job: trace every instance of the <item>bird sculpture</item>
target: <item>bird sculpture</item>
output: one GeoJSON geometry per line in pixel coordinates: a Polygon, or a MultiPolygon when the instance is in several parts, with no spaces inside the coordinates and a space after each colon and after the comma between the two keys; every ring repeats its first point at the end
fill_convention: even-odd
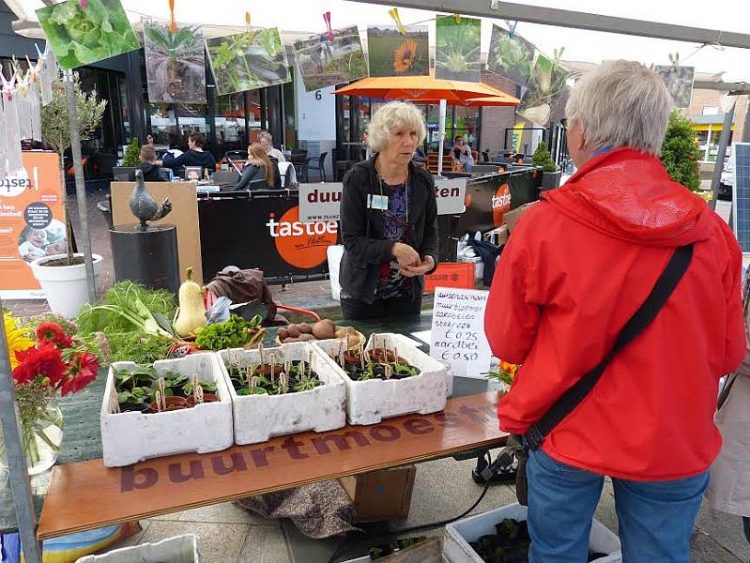
{"type": "Polygon", "coordinates": [[[140,221],[140,230],[145,231],[148,227],[147,221],[152,221],[160,219],[168,215],[172,209],[172,204],[168,197],[164,199],[161,205],[157,205],[156,200],[147,192],[143,178],[143,172],[140,170],[135,170],[136,182],[129,203],[132,214],[140,221]]]}

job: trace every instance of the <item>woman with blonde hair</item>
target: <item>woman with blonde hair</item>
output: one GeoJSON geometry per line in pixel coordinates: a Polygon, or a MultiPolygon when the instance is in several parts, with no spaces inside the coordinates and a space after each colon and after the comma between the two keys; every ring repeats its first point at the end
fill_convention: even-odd
{"type": "Polygon", "coordinates": [[[252,143],[248,148],[248,159],[239,182],[232,188],[236,190],[268,189],[274,187],[275,167],[271,162],[265,150],[259,143],[252,143]]]}
{"type": "Polygon", "coordinates": [[[424,275],[433,271],[438,261],[438,242],[437,211],[434,179],[429,171],[415,167],[412,160],[415,151],[425,138],[426,130],[421,113],[412,103],[392,102],[381,107],[373,117],[368,128],[368,144],[375,156],[357,164],[344,176],[340,218],[342,239],[345,249],[340,269],[341,306],[344,319],[384,318],[391,316],[420,314],[424,275]]]}

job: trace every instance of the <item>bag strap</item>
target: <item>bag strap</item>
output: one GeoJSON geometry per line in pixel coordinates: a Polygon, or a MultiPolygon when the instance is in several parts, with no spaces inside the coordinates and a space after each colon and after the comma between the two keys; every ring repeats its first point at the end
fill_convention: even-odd
{"type": "Polygon", "coordinates": [[[536,449],[543,442],[546,435],[580,404],[593,388],[610,362],[620,351],[637,337],[654,319],[674,290],[690,264],[693,254],[693,245],[691,244],[676,249],[646,300],[627,322],[618,336],[612,349],[599,363],[582,377],[559,398],[547,411],[538,422],[532,425],[524,436],[525,442],[531,449],[536,449]]]}

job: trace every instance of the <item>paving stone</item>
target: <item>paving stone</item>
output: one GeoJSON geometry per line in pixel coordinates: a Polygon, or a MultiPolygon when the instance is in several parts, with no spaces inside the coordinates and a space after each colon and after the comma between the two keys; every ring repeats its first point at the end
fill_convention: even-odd
{"type": "Polygon", "coordinates": [[[280,526],[277,525],[273,526],[254,526],[250,527],[238,559],[235,561],[259,563],[291,563],[291,557],[285,536],[280,526]]]}
{"type": "Polygon", "coordinates": [[[172,537],[190,533],[196,534],[200,539],[202,563],[223,563],[245,561],[254,561],[254,559],[243,559],[240,555],[246,542],[246,538],[250,536],[251,525],[237,524],[151,520],[147,530],[139,543],[151,543],[172,537]]]}
{"type": "Polygon", "coordinates": [[[691,549],[692,563],[739,563],[748,559],[740,559],[727,549],[716,541],[711,537],[700,530],[696,530],[691,540],[691,549]]]}

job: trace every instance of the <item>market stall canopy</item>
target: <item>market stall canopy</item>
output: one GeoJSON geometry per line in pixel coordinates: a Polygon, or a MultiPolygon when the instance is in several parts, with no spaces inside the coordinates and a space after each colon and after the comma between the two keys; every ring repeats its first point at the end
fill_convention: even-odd
{"type": "Polygon", "coordinates": [[[421,76],[409,77],[373,77],[362,79],[335,91],[334,94],[340,95],[361,96],[393,100],[406,100],[418,103],[437,103],[441,100],[446,100],[448,104],[472,106],[516,106],[520,103],[518,99],[484,83],[479,83],[436,79],[432,75],[428,77],[421,76]]]}

